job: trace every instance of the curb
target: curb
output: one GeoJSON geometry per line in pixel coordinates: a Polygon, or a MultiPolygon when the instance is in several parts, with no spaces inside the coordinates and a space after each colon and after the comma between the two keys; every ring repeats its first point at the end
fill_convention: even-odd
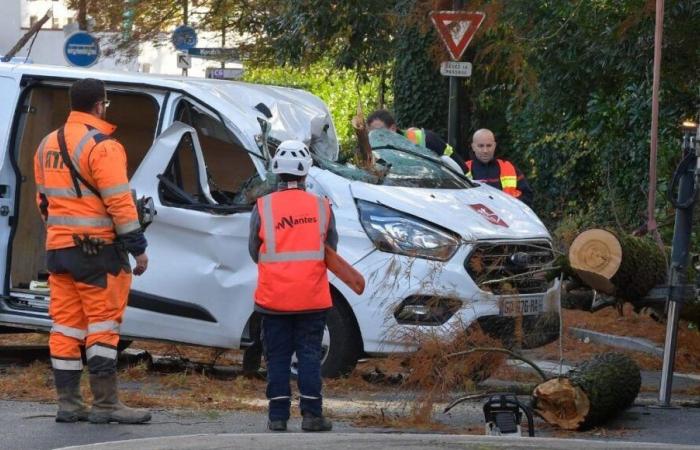
{"type": "Polygon", "coordinates": [[[573,327],[569,329],[569,333],[573,336],[580,339],[584,339],[588,338],[591,342],[622,348],[628,350],[642,352],[663,358],[663,348],[659,347],[653,342],[647,339],[635,337],[620,336],[573,327]]]}

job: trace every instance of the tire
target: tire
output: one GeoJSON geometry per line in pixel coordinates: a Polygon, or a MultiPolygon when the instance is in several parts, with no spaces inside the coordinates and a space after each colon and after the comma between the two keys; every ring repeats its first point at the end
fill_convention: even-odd
{"type": "Polygon", "coordinates": [[[120,340],[117,346],[117,351],[120,352],[121,352],[127,349],[132,343],[132,342],[133,341],[129,340],[120,339],[120,340]]]}
{"type": "Polygon", "coordinates": [[[350,307],[346,305],[344,301],[340,301],[334,300],[334,306],[329,312],[327,318],[327,326],[330,337],[330,344],[322,362],[321,371],[322,376],[328,378],[336,378],[349,375],[354,369],[363,351],[362,339],[356,324],[353,312],[350,307]]]}
{"type": "MultiPolygon", "coordinates": [[[[326,328],[323,340],[324,351],[322,355],[321,373],[324,378],[337,378],[348,375],[353,371],[363,351],[362,339],[352,311],[343,301],[334,300],[334,307],[328,311],[326,328]]],[[[260,368],[263,347],[262,343],[256,342],[245,350],[243,361],[244,371],[255,372],[260,368]]],[[[297,376],[296,355],[293,356],[290,370],[293,378],[297,376]]]]}

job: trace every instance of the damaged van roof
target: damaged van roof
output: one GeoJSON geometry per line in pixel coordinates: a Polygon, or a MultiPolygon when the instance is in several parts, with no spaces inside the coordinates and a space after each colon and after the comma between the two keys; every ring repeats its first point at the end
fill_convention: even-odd
{"type": "Polygon", "coordinates": [[[337,159],[339,148],[331,116],[324,102],[309,92],[297,89],[240,82],[163,75],[75,68],[58,66],[0,63],[0,67],[11,67],[11,72],[34,76],[59,79],[64,78],[98,78],[107,82],[144,85],[155,88],[168,88],[181,91],[200,99],[221,112],[242,135],[245,145],[255,152],[259,151],[254,138],[261,133],[258,118],[266,119],[271,125],[270,137],[278,141],[292,139],[301,140],[322,156],[332,160],[337,159]],[[271,117],[267,117],[257,106],[263,103],[271,113],[271,117]]]}

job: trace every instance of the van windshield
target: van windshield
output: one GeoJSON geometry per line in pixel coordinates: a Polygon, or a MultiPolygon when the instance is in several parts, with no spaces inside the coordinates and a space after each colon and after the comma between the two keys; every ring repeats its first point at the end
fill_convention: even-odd
{"type": "Polygon", "coordinates": [[[454,172],[444,165],[436,155],[426,148],[413,144],[402,136],[386,130],[375,130],[370,133],[370,143],[373,149],[373,154],[376,162],[374,170],[367,170],[350,163],[342,163],[331,161],[315,155],[314,158],[318,166],[350,180],[393,186],[445,189],[466,189],[474,186],[464,177],[454,172]]]}

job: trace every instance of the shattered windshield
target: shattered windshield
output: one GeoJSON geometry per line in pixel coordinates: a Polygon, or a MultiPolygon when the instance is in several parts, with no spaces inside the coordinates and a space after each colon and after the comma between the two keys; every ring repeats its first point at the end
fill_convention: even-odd
{"type": "Polygon", "coordinates": [[[402,136],[387,130],[374,130],[369,133],[370,142],[375,160],[374,170],[369,171],[349,163],[343,164],[325,159],[316,155],[314,158],[318,166],[350,180],[362,181],[374,184],[393,186],[446,189],[462,189],[472,187],[465,177],[456,173],[443,164],[441,160],[430,150],[412,143],[402,136]]]}

